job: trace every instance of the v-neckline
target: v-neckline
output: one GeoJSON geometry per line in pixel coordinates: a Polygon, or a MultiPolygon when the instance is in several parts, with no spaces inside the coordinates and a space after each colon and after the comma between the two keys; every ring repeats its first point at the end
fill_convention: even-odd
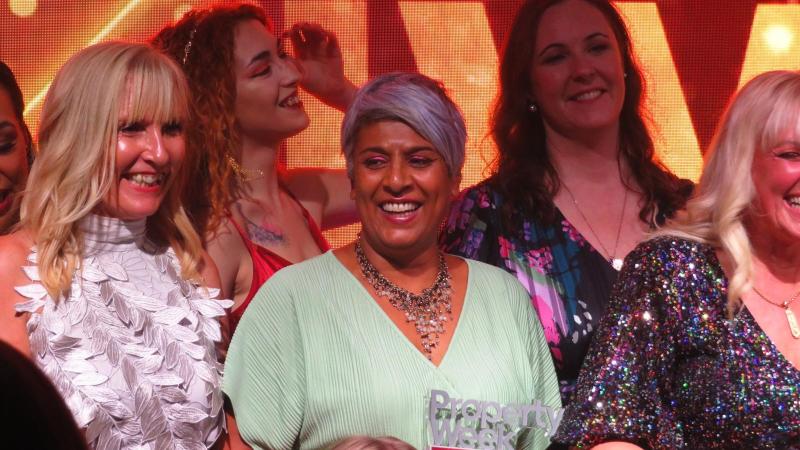
{"type": "MultiPolygon", "coordinates": [[[[758,337],[765,339],[769,344],[770,348],[777,356],[778,360],[786,365],[793,370],[793,377],[800,379],[800,367],[795,366],[777,346],[769,335],[755,318],[746,304],[742,303],[741,311],[736,315],[736,319],[748,321],[753,328],[752,332],[758,337]],[[743,313],[748,316],[743,317],[743,313]]],[[[717,267],[722,278],[727,292],[729,284],[729,279],[716,252],[713,247],[709,246],[709,251],[712,256],[711,263],[717,267]]]]}
{"type": "Polygon", "coordinates": [[[364,301],[370,304],[369,308],[373,309],[374,313],[381,316],[381,320],[385,322],[395,336],[402,341],[404,346],[415,354],[415,357],[420,359],[438,371],[442,369],[450,357],[451,349],[461,333],[463,319],[467,318],[468,310],[472,302],[469,300],[472,289],[472,269],[468,259],[459,257],[465,262],[467,269],[467,280],[463,304],[459,315],[451,338],[438,365],[429,360],[422,351],[420,351],[390,317],[386,313],[377,302],[377,301],[359,280],[339,259],[332,250],[328,252],[332,258],[334,258],[338,266],[346,275],[351,283],[355,284],[360,294],[360,301],[364,301]]]}
{"type": "Polygon", "coordinates": [[[757,334],[755,335],[764,339],[769,343],[770,348],[777,356],[778,360],[793,370],[794,377],[800,379],[800,368],[794,365],[775,344],[771,337],[764,330],[753,315],[747,306],[743,305],[741,310],[737,317],[748,321],[753,328],[753,332],[757,334]],[[747,315],[747,317],[742,317],[743,313],[747,315]]]}
{"type": "MultiPolygon", "coordinates": [[[[556,218],[557,222],[556,226],[561,225],[566,222],[572,230],[574,230],[592,253],[596,254],[612,272],[618,275],[619,271],[613,267],[612,262],[607,259],[584,235],[563,213],[557,205],[553,204],[556,212],[556,218]]],[[[567,232],[562,229],[562,233],[567,234],[567,232]]],[[[624,257],[621,259],[624,261],[624,257]]]]}

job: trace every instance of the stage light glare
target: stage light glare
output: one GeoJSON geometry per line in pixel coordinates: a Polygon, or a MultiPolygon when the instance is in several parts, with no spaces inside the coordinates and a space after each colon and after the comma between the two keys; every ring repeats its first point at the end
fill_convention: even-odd
{"type": "Polygon", "coordinates": [[[34,14],[37,8],[37,0],[9,0],[9,6],[10,10],[16,15],[22,17],[28,17],[34,14]]]}
{"type": "Polygon", "coordinates": [[[769,50],[776,54],[780,54],[788,52],[792,46],[794,35],[790,29],[784,25],[775,24],[770,26],[764,31],[763,38],[769,50]]]}
{"type": "Polygon", "coordinates": [[[174,20],[178,21],[179,20],[192,8],[192,4],[188,3],[184,3],[177,6],[174,11],[174,20]]]}

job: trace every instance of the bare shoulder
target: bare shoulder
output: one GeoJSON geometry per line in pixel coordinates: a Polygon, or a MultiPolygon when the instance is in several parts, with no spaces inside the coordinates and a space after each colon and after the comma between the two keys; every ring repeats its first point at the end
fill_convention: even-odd
{"type": "Polygon", "coordinates": [[[27,277],[22,267],[28,265],[33,265],[33,263],[28,263],[27,259],[31,252],[33,241],[26,232],[21,231],[8,235],[0,236],[0,271],[3,275],[0,279],[0,303],[3,309],[23,299],[16,291],[14,287],[26,284],[30,284],[31,280],[27,277]]]}
{"type": "MultiPolygon", "coordinates": [[[[211,261],[212,265],[207,264],[203,267],[212,267],[216,274],[216,287],[221,287],[223,296],[227,298],[233,297],[237,278],[242,264],[250,255],[231,217],[226,217],[218,227],[206,236],[206,256],[211,261]]],[[[206,273],[202,273],[205,278],[206,273]]],[[[211,285],[207,278],[207,283],[211,285]]]]}
{"type": "Polygon", "coordinates": [[[206,235],[205,240],[206,243],[205,248],[218,265],[220,264],[219,259],[229,260],[233,256],[240,257],[238,256],[248,251],[233,221],[233,217],[226,217],[215,230],[213,230],[206,235]]]}
{"type": "Polygon", "coordinates": [[[205,285],[211,288],[220,288],[220,277],[217,266],[207,251],[203,251],[201,257],[202,260],[201,265],[201,275],[205,285]]]}
{"type": "Polygon", "coordinates": [[[16,291],[15,287],[33,283],[22,270],[23,266],[28,265],[27,258],[31,252],[33,242],[28,233],[24,231],[19,231],[8,235],[0,236],[0,271],[3,275],[0,279],[0,339],[8,343],[26,355],[30,354],[27,334],[25,324],[27,320],[27,314],[16,313],[15,305],[26,300],[16,291]]]}
{"type": "Polygon", "coordinates": [[[25,263],[33,245],[33,241],[25,230],[15,232],[11,234],[0,236],[0,272],[6,275],[0,279],[0,285],[5,285],[12,278],[17,278],[8,276],[18,272],[22,275],[21,268],[25,263]]]}
{"type": "Polygon", "coordinates": [[[210,247],[212,244],[217,245],[223,245],[232,243],[236,241],[242,242],[233,222],[233,218],[229,216],[222,219],[219,225],[214,229],[209,231],[204,237],[206,247],[210,247]]]}

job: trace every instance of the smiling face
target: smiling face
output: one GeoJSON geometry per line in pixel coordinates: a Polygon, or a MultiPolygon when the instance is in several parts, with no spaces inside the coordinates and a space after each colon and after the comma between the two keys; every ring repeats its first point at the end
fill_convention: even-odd
{"type": "Polygon", "coordinates": [[[308,126],[309,119],[298,96],[297,84],[300,79],[300,73],[297,65],[280,47],[280,41],[263,24],[256,20],[246,20],[237,25],[235,33],[234,66],[237,93],[235,103],[235,113],[243,140],[271,144],[299,133],[308,126]]]}
{"type": "Polygon", "coordinates": [[[625,95],[624,73],[622,56],[613,30],[604,16],[598,9],[581,0],[567,0],[551,7],[542,15],[535,38],[534,54],[530,74],[532,90],[531,97],[543,118],[546,128],[562,135],[579,135],[618,126],[625,95]]]}
{"type": "Polygon", "coordinates": [[[792,130],[786,133],[786,138],[770,149],[758,151],[754,154],[751,172],[756,194],[748,219],[747,224],[749,234],[767,237],[774,242],[796,247],[800,241],[800,137],[792,130]]]}
{"type": "Polygon", "coordinates": [[[28,144],[26,136],[15,114],[11,99],[7,91],[0,86],[0,230],[12,221],[16,208],[14,208],[15,193],[21,191],[24,187],[28,172],[27,149],[28,144]]]}
{"type": "Polygon", "coordinates": [[[98,209],[100,214],[127,220],[137,220],[146,218],[156,213],[179,171],[184,157],[185,146],[182,123],[176,120],[161,122],[146,119],[134,121],[129,120],[128,107],[123,107],[119,120],[116,137],[116,150],[115,179],[112,188],[98,209]]]}
{"type": "Polygon", "coordinates": [[[451,199],[458,193],[459,178],[449,176],[447,167],[441,156],[431,144],[404,123],[395,121],[381,121],[364,126],[358,133],[353,154],[354,163],[351,196],[356,203],[362,223],[362,237],[367,245],[383,256],[400,253],[416,255],[436,247],[439,227],[448,210],[451,199]]]}

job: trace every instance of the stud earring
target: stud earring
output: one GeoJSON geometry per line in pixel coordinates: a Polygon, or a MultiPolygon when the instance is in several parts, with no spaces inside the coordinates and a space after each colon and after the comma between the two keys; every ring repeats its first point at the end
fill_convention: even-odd
{"type": "Polygon", "coordinates": [[[528,108],[531,113],[535,113],[539,110],[538,109],[535,103],[531,102],[528,107],[528,108]]]}

